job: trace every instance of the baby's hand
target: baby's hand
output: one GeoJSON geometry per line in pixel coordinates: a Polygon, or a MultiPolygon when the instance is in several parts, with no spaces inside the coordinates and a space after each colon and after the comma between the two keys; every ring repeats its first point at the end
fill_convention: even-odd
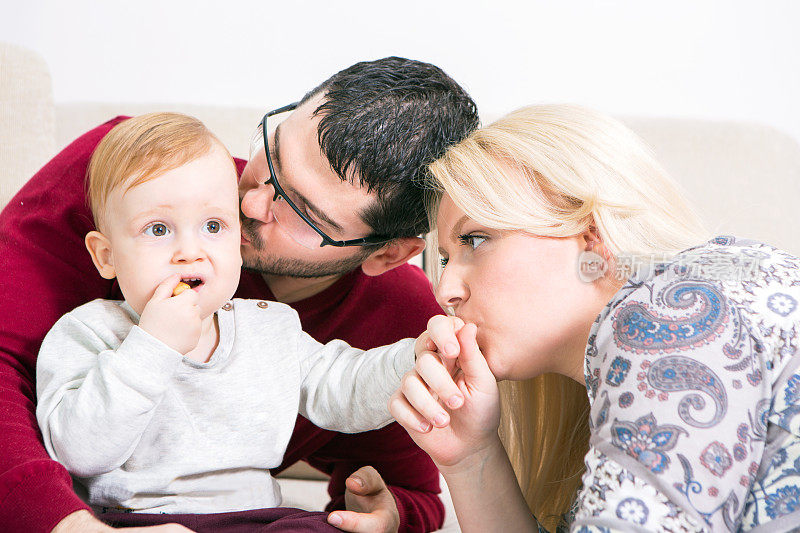
{"type": "Polygon", "coordinates": [[[196,347],[199,341],[201,332],[201,312],[198,302],[198,294],[193,290],[186,290],[173,297],[173,292],[180,281],[180,276],[175,274],[164,281],[157,287],[153,295],[146,305],[140,318],[139,327],[178,352],[185,355],[196,347]]]}
{"type": "Polygon", "coordinates": [[[427,330],[420,335],[417,340],[415,349],[418,353],[425,350],[434,351],[434,350],[447,356],[454,357],[458,355],[460,350],[459,342],[457,338],[457,334],[465,324],[462,319],[454,316],[446,315],[437,315],[429,319],[427,330]]]}

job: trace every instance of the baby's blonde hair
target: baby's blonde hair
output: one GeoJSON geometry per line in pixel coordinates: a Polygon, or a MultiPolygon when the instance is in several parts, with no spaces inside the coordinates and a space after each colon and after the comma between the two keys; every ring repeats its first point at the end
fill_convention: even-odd
{"type": "MultiPolygon", "coordinates": [[[[434,220],[442,192],[448,195],[457,206],[478,223],[495,229],[518,230],[539,236],[570,237],[592,230],[597,234],[612,260],[622,254],[658,254],[678,252],[709,238],[698,216],[688,205],[679,187],[665,172],[642,141],[622,123],[600,113],[575,105],[540,105],[518,109],[485,128],[477,130],[430,166],[435,191],[429,198],[429,216],[434,220]]],[[[581,481],[589,439],[588,404],[585,387],[561,375],[545,374],[528,381],[502,383],[503,409],[501,434],[531,511],[549,528],[553,528],[561,515],[569,510],[581,481]]]]}
{"type": "Polygon", "coordinates": [[[88,166],[88,199],[97,228],[103,228],[106,222],[106,203],[113,190],[124,185],[126,191],[166,172],[172,170],[208,153],[214,143],[226,149],[216,136],[198,119],[181,113],[159,112],[137,116],[124,121],[112,128],[100,142],[93,153],[88,166]]]}

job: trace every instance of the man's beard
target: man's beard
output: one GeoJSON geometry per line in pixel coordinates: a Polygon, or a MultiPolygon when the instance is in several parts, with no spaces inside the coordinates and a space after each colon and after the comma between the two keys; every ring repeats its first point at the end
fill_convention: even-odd
{"type": "Polygon", "coordinates": [[[246,218],[242,223],[242,231],[250,242],[254,255],[249,257],[243,255],[243,268],[268,275],[302,278],[317,278],[344,274],[350,272],[361,265],[372,252],[361,248],[361,253],[343,259],[315,262],[292,258],[286,258],[269,255],[264,251],[267,247],[263,240],[254,227],[258,223],[246,218]]]}

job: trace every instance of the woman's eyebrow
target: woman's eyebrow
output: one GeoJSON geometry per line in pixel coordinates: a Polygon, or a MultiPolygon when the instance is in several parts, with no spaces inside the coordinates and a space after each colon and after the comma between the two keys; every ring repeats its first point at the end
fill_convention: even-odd
{"type": "Polygon", "coordinates": [[[450,236],[450,240],[456,241],[461,231],[462,226],[464,225],[469,218],[468,215],[465,214],[456,222],[451,231],[450,236]]]}
{"type": "MultiPolygon", "coordinates": [[[[451,231],[448,238],[452,241],[458,240],[461,229],[465,222],[470,218],[465,214],[456,222],[451,231]]],[[[439,245],[438,249],[439,255],[445,255],[446,251],[439,245]]]]}

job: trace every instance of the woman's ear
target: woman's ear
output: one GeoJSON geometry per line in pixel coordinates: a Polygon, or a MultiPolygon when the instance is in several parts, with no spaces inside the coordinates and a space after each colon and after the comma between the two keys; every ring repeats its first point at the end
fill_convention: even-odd
{"type": "Polygon", "coordinates": [[[112,279],[116,277],[110,240],[99,231],[90,231],[85,238],[85,244],[91,256],[92,260],[100,275],[106,279],[112,279]]]}
{"type": "Polygon", "coordinates": [[[611,255],[609,251],[606,247],[597,229],[594,225],[590,225],[588,229],[582,235],[584,242],[584,251],[591,251],[603,257],[607,261],[611,261],[611,255]]]}
{"type": "Polygon", "coordinates": [[[592,250],[600,241],[599,235],[595,226],[591,225],[583,232],[582,236],[585,246],[584,250],[592,250]]]}
{"type": "Polygon", "coordinates": [[[372,276],[376,276],[381,274],[405,263],[412,258],[422,252],[425,247],[425,241],[417,237],[406,237],[397,239],[370,255],[361,265],[362,271],[367,275],[372,276]]]}

